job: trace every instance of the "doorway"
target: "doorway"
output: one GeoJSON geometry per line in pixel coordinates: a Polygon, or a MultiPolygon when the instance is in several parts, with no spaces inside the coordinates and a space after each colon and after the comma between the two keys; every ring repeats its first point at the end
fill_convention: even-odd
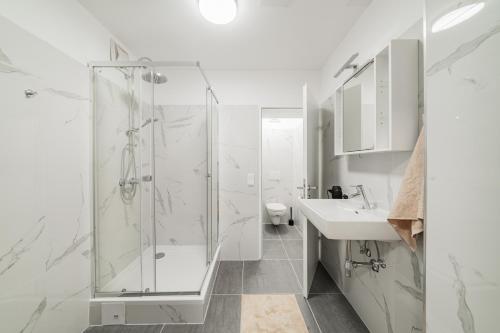
{"type": "Polygon", "coordinates": [[[302,108],[262,108],[261,119],[261,152],[262,160],[261,185],[262,191],[261,208],[263,224],[286,225],[297,225],[298,201],[301,191],[297,188],[301,186],[303,181],[303,113],[302,108]]]}

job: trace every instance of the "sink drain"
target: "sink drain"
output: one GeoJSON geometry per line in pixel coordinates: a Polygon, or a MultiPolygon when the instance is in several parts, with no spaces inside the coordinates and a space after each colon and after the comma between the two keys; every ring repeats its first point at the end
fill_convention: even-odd
{"type": "Polygon", "coordinates": [[[156,260],[163,258],[165,255],[165,253],[163,252],[158,252],[157,254],[156,252],[155,259],[158,259],[156,260]]]}

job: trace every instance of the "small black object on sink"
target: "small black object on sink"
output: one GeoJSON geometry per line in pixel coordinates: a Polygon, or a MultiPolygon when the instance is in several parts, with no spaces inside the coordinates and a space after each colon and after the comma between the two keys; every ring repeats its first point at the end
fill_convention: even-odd
{"type": "Polygon", "coordinates": [[[334,185],[331,189],[327,190],[328,196],[329,197],[331,196],[332,199],[343,199],[343,195],[341,186],[339,186],[334,185]]]}

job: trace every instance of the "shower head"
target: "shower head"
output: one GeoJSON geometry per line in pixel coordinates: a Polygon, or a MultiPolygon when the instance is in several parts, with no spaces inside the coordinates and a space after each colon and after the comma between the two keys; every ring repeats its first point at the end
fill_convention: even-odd
{"type": "MultiPolygon", "coordinates": [[[[155,72],[152,71],[145,73],[142,75],[142,79],[147,82],[149,83],[160,84],[166,83],[168,81],[167,77],[159,72],[155,72]]],[[[152,62],[152,59],[147,57],[142,57],[138,59],[138,61],[147,62],[152,62]]]]}
{"type": "Polygon", "coordinates": [[[150,71],[150,72],[145,73],[142,75],[142,79],[147,82],[149,83],[162,84],[168,82],[167,77],[159,72],[154,72],[150,71]]]}

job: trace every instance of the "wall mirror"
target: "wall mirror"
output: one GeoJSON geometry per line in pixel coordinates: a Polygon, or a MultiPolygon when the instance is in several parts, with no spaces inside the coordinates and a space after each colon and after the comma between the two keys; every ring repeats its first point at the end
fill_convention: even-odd
{"type": "Polygon", "coordinates": [[[375,79],[374,62],[371,61],[361,69],[347,81],[343,84],[343,105],[342,109],[343,131],[343,152],[349,152],[371,150],[375,149],[375,124],[376,110],[375,105],[376,101],[375,96],[375,79]]]}

